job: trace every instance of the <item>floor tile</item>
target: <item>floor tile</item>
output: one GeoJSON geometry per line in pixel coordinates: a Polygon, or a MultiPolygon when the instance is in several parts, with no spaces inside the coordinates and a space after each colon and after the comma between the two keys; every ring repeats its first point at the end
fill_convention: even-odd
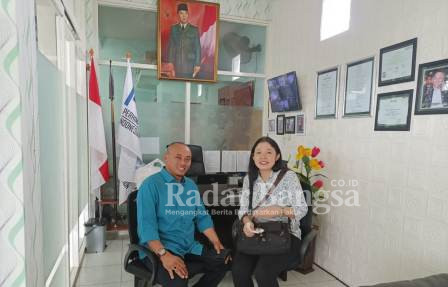
{"type": "Polygon", "coordinates": [[[125,268],[121,268],[121,281],[124,282],[128,281],[132,281],[134,280],[134,276],[130,273],[128,273],[128,272],[123,269],[125,268]]]}
{"type": "Polygon", "coordinates": [[[309,273],[305,275],[295,271],[288,272],[288,275],[291,275],[301,282],[310,283],[316,283],[335,280],[335,278],[329,275],[329,274],[317,267],[315,267],[313,272],[309,273]]]}
{"type": "Polygon", "coordinates": [[[117,283],[121,283],[121,273],[122,265],[108,265],[110,266],[105,266],[85,267],[81,268],[79,275],[78,282],[79,285],[92,285],[96,284],[117,283]]]}
{"type": "Polygon", "coordinates": [[[231,271],[228,271],[225,276],[221,282],[218,286],[221,287],[229,287],[233,286],[232,274],[231,271]]]}
{"type": "Polygon", "coordinates": [[[123,249],[123,240],[109,240],[105,242],[107,246],[105,250],[106,253],[112,253],[119,252],[121,253],[123,249]]]}
{"type": "Polygon", "coordinates": [[[334,281],[319,282],[309,283],[305,283],[306,285],[304,286],[309,287],[345,287],[345,285],[336,280],[332,280],[334,281]]]}
{"type": "Polygon", "coordinates": [[[121,282],[121,287],[134,287],[134,281],[128,281],[126,282],[121,282]]]}
{"type": "Polygon", "coordinates": [[[121,283],[117,282],[117,283],[100,284],[86,285],[77,285],[80,287],[121,287],[121,283]]]}
{"type": "Polygon", "coordinates": [[[280,286],[304,286],[305,283],[298,279],[298,277],[294,276],[294,272],[296,271],[290,271],[288,272],[287,281],[283,281],[279,279],[278,280],[280,286]]]}
{"type": "Polygon", "coordinates": [[[102,266],[113,265],[121,265],[122,261],[122,256],[121,252],[107,252],[103,253],[98,253],[86,254],[84,259],[83,266],[84,267],[102,266]]]}

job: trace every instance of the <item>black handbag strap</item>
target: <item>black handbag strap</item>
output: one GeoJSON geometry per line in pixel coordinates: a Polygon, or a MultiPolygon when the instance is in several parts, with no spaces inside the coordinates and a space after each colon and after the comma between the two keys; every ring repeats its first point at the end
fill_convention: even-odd
{"type": "Polygon", "coordinates": [[[283,168],[278,175],[274,183],[269,190],[265,196],[258,204],[255,208],[252,209],[253,194],[253,190],[254,189],[250,190],[249,199],[249,212],[243,215],[241,218],[249,214],[252,214],[253,211],[258,208],[265,202],[266,202],[274,190],[280,182],[288,170],[288,168],[283,168]]]}

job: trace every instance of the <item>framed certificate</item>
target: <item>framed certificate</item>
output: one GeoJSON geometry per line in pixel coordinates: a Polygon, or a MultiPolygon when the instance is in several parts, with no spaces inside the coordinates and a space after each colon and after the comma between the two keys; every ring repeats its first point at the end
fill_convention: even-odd
{"type": "Polygon", "coordinates": [[[344,116],[361,116],[370,115],[371,111],[372,94],[373,86],[373,81],[374,57],[355,62],[347,65],[347,69],[346,84],[344,100],[344,116]]]}
{"type": "Polygon", "coordinates": [[[323,71],[317,73],[317,85],[316,106],[315,111],[316,119],[323,118],[335,118],[336,114],[338,82],[338,68],[336,67],[331,69],[323,71]]]}
{"type": "Polygon", "coordinates": [[[283,115],[278,115],[277,118],[277,135],[283,135],[285,132],[285,116],[283,115]]]}
{"type": "Polygon", "coordinates": [[[413,39],[380,49],[379,75],[378,80],[378,86],[382,86],[400,83],[404,82],[413,81],[415,77],[415,67],[417,43],[417,38],[413,39]]]}
{"type": "Polygon", "coordinates": [[[303,114],[301,114],[296,116],[296,134],[303,135],[305,135],[305,115],[303,114]]]}
{"type": "Polygon", "coordinates": [[[419,65],[418,80],[418,84],[416,94],[415,109],[414,113],[417,115],[424,114],[448,114],[448,59],[447,59],[421,64],[419,65]]]}
{"type": "Polygon", "coordinates": [[[377,98],[377,102],[375,124],[374,131],[410,131],[410,123],[412,103],[413,90],[404,90],[402,91],[378,94],[377,98]]]}
{"type": "Polygon", "coordinates": [[[296,120],[295,116],[285,117],[285,133],[290,134],[294,134],[295,132],[295,120],[296,120]]]}

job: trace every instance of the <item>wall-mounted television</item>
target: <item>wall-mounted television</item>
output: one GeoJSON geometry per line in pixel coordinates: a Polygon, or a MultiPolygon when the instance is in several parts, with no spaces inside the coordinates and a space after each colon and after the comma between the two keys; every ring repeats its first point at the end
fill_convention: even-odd
{"type": "Polygon", "coordinates": [[[297,111],[302,109],[299,93],[298,84],[296,74],[294,71],[286,74],[281,75],[268,80],[269,98],[272,112],[280,112],[297,111]]]}

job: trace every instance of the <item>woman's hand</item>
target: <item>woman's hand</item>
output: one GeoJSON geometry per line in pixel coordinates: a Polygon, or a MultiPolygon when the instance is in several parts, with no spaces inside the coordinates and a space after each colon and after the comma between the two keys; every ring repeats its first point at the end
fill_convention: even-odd
{"type": "Polygon", "coordinates": [[[253,237],[255,235],[254,230],[255,232],[254,227],[254,225],[252,221],[249,221],[245,223],[243,229],[244,234],[248,237],[253,237]]]}
{"type": "Polygon", "coordinates": [[[257,208],[253,213],[253,216],[257,218],[263,218],[280,217],[284,215],[283,211],[283,207],[276,205],[271,205],[273,206],[261,207],[257,208]]]}

